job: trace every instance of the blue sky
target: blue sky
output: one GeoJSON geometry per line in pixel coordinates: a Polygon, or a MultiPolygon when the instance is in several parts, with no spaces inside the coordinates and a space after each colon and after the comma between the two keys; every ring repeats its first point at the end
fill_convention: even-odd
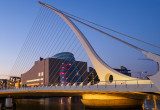
{"type": "MultiPolygon", "coordinates": [[[[47,3],[67,12],[94,22],[129,35],[153,44],[160,46],[160,0],[100,0],[45,0],[41,0],[47,3]]],[[[12,67],[15,61],[29,31],[35,19],[37,14],[40,7],[37,0],[13,0],[15,1],[7,0],[1,1],[0,14],[0,70],[0,74],[9,74],[12,67]]],[[[104,54],[99,56],[105,57],[108,64],[114,67],[118,68],[121,64],[135,71],[143,71],[156,72],[155,63],[151,62],[134,60],[138,57],[145,57],[139,53],[135,50],[130,48],[106,37],[102,36],[101,40],[96,41],[97,37],[100,35],[93,32],[94,31],[89,31],[86,33],[84,28],[82,28],[82,32],[83,30],[88,36],[89,41],[93,41],[94,47],[99,51],[106,43],[106,50],[104,47],[104,54]],[[103,38],[104,39],[108,38],[108,41],[103,42],[103,38]],[[124,56],[120,53],[126,53],[126,56],[124,56]]],[[[132,40],[128,40],[121,36],[117,37],[121,38],[142,48],[155,53],[160,54],[159,50],[136,42],[132,40]]]]}

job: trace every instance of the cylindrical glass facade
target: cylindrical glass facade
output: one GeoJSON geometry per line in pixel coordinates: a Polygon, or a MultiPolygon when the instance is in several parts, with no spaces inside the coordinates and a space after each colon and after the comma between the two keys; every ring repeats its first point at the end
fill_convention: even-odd
{"type": "Polygon", "coordinates": [[[61,84],[67,85],[69,83],[74,84],[76,82],[81,82],[80,73],[79,75],[77,64],[76,66],[76,62],[73,54],[69,52],[61,52],[63,53],[59,53],[53,56],[53,58],[61,59],[63,60],[61,65],[60,68],[60,73],[59,71],[60,76],[60,80],[61,84]]]}

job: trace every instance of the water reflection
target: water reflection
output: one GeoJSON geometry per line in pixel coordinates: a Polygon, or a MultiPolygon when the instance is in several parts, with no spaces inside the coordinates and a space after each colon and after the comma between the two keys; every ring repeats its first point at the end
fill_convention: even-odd
{"type": "MultiPolygon", "coordinates": [[[[49,98],[33,99],[16,99],[15,101],[17,104],[17,109],[15,110],[110,110],[112,109],[97,109],[89,108],[84,107],[80,100],[82,98],[80,97],[52,97],[54,98],[49,98]]],[[[155,95],[150,95],[152,96],[147,96],[147,97],[142,107],[143,108],[137,109],[117,109],[116,110],[160,110],[160,97],[155,95]]],[[[114,109],[111,110],[114,110],[115,110],[116,109],[114,109]]]]}
{"type": "Polygon", "coordinates": [[[152,95],[154,96],[150,95],[152,96],[147,96],[147,97],[144,103],[144,109],[147,110],[159,110],[160,108],[160,96],[152,95]]]}
{"type": "Polygon", "coordinates": [[[81,97],[53,97],[55,98],[50,98],[34,99],[17,99],[15,100],[17,104],[17,109],[15,110],[84,110],[84,106],[83,105],[80,101],[81,97]]]}

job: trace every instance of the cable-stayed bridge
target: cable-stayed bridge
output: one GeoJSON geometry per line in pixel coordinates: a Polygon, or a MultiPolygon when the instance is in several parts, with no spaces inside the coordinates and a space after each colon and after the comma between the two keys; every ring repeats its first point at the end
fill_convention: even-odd
{"type": "MultiPolygon", "coordinates": [[[[39,4],[50,9],[55,12],[53,19],[50,20],[50,22],[46,22],[49,24],[55,20],[54,24],[49,26],[49,29],[45,26],[40,26],[48,19],[44,17],[41,21],[41,25],[34,24],[36,28],[32,28],[32,31],[27,39],[29,43],[25,43],[21,51],[23,56],[27,57],[24,61],[22,57],[16,60],[19,63],[14,65],[12,71],[13,72],[17,73],[17,71],[22,74],[32,70],[28,70],[27,66],[31,64],[31,62],[29,62],[21,69],[19,65],[23,65],[28,60],[33,60],[36,56],[35,51],[38,54],[46,54],[43,56],[48,56],[52,55],[51,50],[55,50],[56,53],[65,52],[72,52],[77,53],[75,56],[82,59],[78,60],[86,59],[83,56],[84,52],[80,51],[83,47],[89,58],[87,61],[90,59],[92,64],[96,71],[100,81],[93,85],[89,83],[85,85],[82,83],[86,81],[79,82],[79,78],[73,82],[73,81],[79,74],[79,70],[76,71],[76,66],[64,80],[58,84],[53,83],[53,85],[46,83],[47,77],[57,82],[62,77],[58,77],[57,74],[51,75],[50,73],[48,77],[44,76],[45,72],[38,74],[41,79],[31,79],[35,76],[30,76],[30,80],[28,80],[28,83],[42,80],[43,82],[42,86],[32,87],[27,87],[25,86],[21,88],[17,88],[13,89],[14,88],[0,90],[0,97],[13,97],[36,96],[82,96],[82,101],[84,105],[89,106],[99,107],[112,106],[118,106],[116,107],[124,106],[129,107],[138,106],[142,105],[147,93],[160,93],[160,79],[159,81],[160,74],[159,70],[155,75],[148,76],[149,80],[143,80],[127,76],[113,69],[102,60],[93,48],[85,36],[75,24],[72,20],[80,23],[105,35],[131,47],[141,52],[149,58],[155,61],[159,64],[160,62],[160,56],[144,50],[131,44],[120,39],[114,36],[85,23],[68,14],[49,5],[39,2],[39,4]],[[37,46],[38,47],[31,46],[33,40],[38,42],[37,46]],[[76,39],[69,36],[77,37],[81,44],[75,43],[76,39]],[[67,81],[74,72],[75,70],[77,74],[74,75],[71,80],[67,81]],[[39,41],[39,36],[43,36],[47,39],[46,43],[43,38],[39,41]],[[52,46],[54,42],[56,44],[48,49],[47,50],[47,45],[52,44],[52,46]],[[22,52],[27,51],[30,56],[32,56],[32,59],[22,52]],[[52,28],[56,27],[53,33],[48,30],[52,28]],[[33,49],[24,49],[28,45],[33,49]],[[73,44],[68,46],[67,40],[73,44]],[[55,39],[51,39],[53,35],[54,32],[55,39]],[[36,36],[35,39],[32,39],[32,36],[36,36]],[[60,39],[60,37],[63,39],[59,41],[56,38],[60,39]],[[44,42],[43,46],[40,42],[44,42]],[[61,20],[60,24],[57,23],[61,20]],[[36,31],[39,30],[40,34],[36,31]],[[76,51],[75,47],[78,46],[76,51]],[[44,30],[47,32],[42,32],[44,30]],[[38,49],[39,46],[41,50],[38,49]],[[74,42],[70,41],[73,40],[74,42]],[[66,36],[66,38],[63,37],[66,36]],[[62,45],[62,47],[59,46],[62,45]],[[107,102],[110,101],[110,103],[107,102]],[[118,103],[121,102],[121,104],[118,103]]],[[[67,63],[67,58],[62,60],[56,60],[56,65],[63,64],[61,65],[68,65],[59,68],[61,69],[66,67],[70,65],[67,63]]],[[[63,74],[69,73],[69,70],[65,71],[65,73],[61,71],[61,73],[55,69],[56,73],[63,74]]],[[[33,70],[33,73],[39,70],[43,68],[38,68],[35,70],[33,70]]],[[[142,42],[155,47],[160,48],[153,45],[142,41],[142,42]]],[[[54,12],[48,12],[49,16],[51,14],[54,12]]],[[[70,59],[71,60],[75,59],[72,56],[70,59]]],[[[50,67],[49,68],[53,69],[57,67],[50,67]]],[[[46,13],[41,11],[40,13],[46,13]]]]}

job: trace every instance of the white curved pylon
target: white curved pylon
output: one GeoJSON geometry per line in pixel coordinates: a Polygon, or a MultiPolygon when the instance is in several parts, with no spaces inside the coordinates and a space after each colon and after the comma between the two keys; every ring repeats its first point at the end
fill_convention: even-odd
{"type": "MultiPolygon", "coordinates": [[[[109,66],[99,57],[90,44],[84,35],[78,28],[67,16],[57,9],[49,5],[45,4],[41,2],[39,2],[39,4],[48,8],[49,8],[59,15],[69,26],[73,31],[76,35],[80,41],[88,55],[97,73],[99,77],[100,81],[109,81],[109,76],[111,75],[113,76],[113,80],[139,80],[139,79],[131,77],[124,75],[121,73],[116,71],[109,66]]],[[[119,39],[114,37],[114,36],[109,35],[111,37],[119,41],[140,51],[148,57],[152,59],[160,64],[160,56],[156,55],[152,53],[147,52],[133,45],[119,39]]],[[[159,81],[160,75],[160,70],[156,75],[150,76],[148,77],[150,78],[153,83],[154,81],[155,86],[160,90],[160,79],[159,81]]],[[[143,81],[145,85],[146,84],[150,84],[150,81],[143,81]]],[[[137,82],[133,82],[129,84],[137,84],[137,82]]],[[[105,34],[108,35],[106,32],[105,34]]],[[[100,83],[103,84],[105,83],[100,83]]]]}

